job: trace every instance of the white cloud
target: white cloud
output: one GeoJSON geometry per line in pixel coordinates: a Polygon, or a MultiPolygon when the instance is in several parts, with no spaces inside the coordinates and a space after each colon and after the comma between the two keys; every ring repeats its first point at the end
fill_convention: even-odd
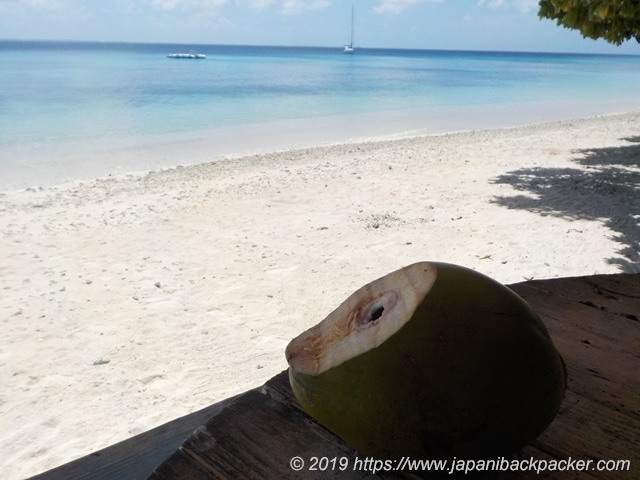
{"type": "Polygon", "coordinates": [[[281,13],[288,15],[296,14],[300,14],[305,10],[319,10],[327,7],[331,5],[331,1],[327,0],[281,0],[281,13]]]}
{"type": "Polygon", "coordinates": [[[61,0],[54,0],[50,1],[44,0],[19,0],[18,3],[27,7],[37,8],[41,8],[43,7],[49,9],[54,9],[67,6],[68,2],[61,0]]]}
{"type": "Polygon", "coordinates": [[[152,4],[153,6],[162,10],[171,10],[175,9],[180,5],[181,1],[179,0],[152,0],[152,4]]]}
{"type": "Polygon", "coordinates": [[[327,7],[331,5],[331,0],[236,0],[237,4],[244,7],[248,7],[254,10],[263,10],[273,5],[279,5],[280,14],[288,15],[295,15],[303,12],[306,10],[319,10],[327,7]]]}
{"type": "Polygon", "coordinates": [[[75,0],[14,0],[12,1],[0,0],[0,14],[17,16],[22,15],[37,17],[46,17],[67,16],[77,18],[91,16],[89,10],[81,1],[75,0]]]}
{"type": "Polygon", "coordinates": [[[194,8],[203,10],[220,8],[226,4],[228,0],[150,0],[153,6],[162,10],[169,11],[179,9],[194,8]]]}
{"type": "Polygon", "coordinates": [[[517,10],[523,13],[528,13],[532,11],[537,10],[539,1],[540,0],[479,0],[476,5],[479,7],[485,6],[493,9],[504,8],[512,8],[517,10]]]}
{"type": "Polygon", "coordinates": [[[18,0],[14,2],[7,2],[10,6],[12,3],[14,7],[20,8],[20,7],[42,11],[50,11],[61,10],[69,8],[73,6],[73,0],[18,0]]]}
{"type": "Polygon", "coordinates": [[[493,9],[499,8],[504,5],[505,1],[503,0],[478,0],[477,5],[478,7],[486,6],[490,8],[495,8],[493,9]]]}
{"type": "Polygon", "coordinates": [[[295,15],[303,13],[306,10],[319,10],[330,6],[332,2],[329,0],[236,0],[236,4],[240,6],[249,8],[256,11],[263,11],[272,6],[277,5],[281,14],[288,15],[295,15]]]}
{"type": "Polygon", "coordinates": [[[419,4],[427,2],[439,2],[443,0],[381,0],[378,6],[374,7],[374,11],[379,14],[391,13],[392,14],[400,14],[405,10],[413,7],[419,4]]]}
{"type": "Polygon", "coordinates": [[[539,0],[520,0],[517,2],[520,10],[521,11],[525,13],[531,12],[533,11],[537,11],[539,7],[539,0]]]}
{"type": "Polygon", "coordinates": [[[240,6],[249,8],[253,10],[260,11],[264,10],[274,4],[276,0],[236,0],[236,4],[240,6]]]}

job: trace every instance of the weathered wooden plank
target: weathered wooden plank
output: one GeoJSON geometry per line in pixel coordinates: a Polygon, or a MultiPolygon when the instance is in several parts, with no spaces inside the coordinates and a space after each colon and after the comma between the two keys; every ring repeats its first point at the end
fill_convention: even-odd
{"type": "MultiPolygon", "coordinates": [[[[347,479],[371,478],[367,471],[354,470],[355,459],[359,457],[356,452],[305,414],[264,394],[253,391],[239,397],[197,431],[182,445],[181,450],[196,460],[202,468],[218,479],[311,478],[326,479],[336,477],[347,479]],[[346,458],[344,469],[337,463],[329,468],[312,470],[314,457],[332,459],[346,458]],[[300,471],[292,470],[290,463],[294,456],[302,459],[305,465],[300,471]]],[[[375,478],[397,478],[391,475],[372,477],[375,478]]]]}
{"type": "Polygon", "coordinates": [[[631,460],[630,471],[590,471],[591,476],[602,479],[625,478],[634,479],[640,476],[640,401],[640,322],[636,319],[640,313],[640,275],[616,275],[561,279],[527,282],[510,287],[527,300],[539,313],[567,364],[568,376],[568,392],[559,415],[552,425],[532,444],[557,458],[577,458],[597,460],[631,460]]]}
{"type": "MultiPolygon", "coordinates": [[[[557,299],[553,303],[563,311],[569,314],[572,310],[567,307],[574,307],[578,304],[588,307],[594,310],[582,310],[588,316],[597,310],[611,314],[615,317],[624,318],[631,321],[640,322],[640,274],[620,274],[618,275],[598,275],[586,277],[574,277],[545,280],[536,280],[514,284],[509,286],[513,290],[535,306],[539,310],[546,306],[542,299],[551,297],[557,299]]],[[[610,324],[615,329],[625,329],[624,324],[610,324]]]]}
{"type": "Polygon", "coordinates": [[[612,477],[610,471],[601,476],[597,471],[591,474],[597,478],[612,478],[628,479],[637,478],[638,468],[640,464],[640,450],[632,447],[640,445],[640,420],[632,419],[625,415],[611,410],[598,403],[572,392],[568,391],[560,412],[552,424],[532,445],[559,459],[591,459],[595,462],[599,460],[629,460],[637,468],[633,471],[619,471],[612,477]]]}
{"type": "Polygon", "coordinates": [[[284,370],[284,371],[268,380],[262,387],[263,392],[275,400],[303,411],[303,410],[293,393],[289,381],[288,370],[284,370]]]}
{"type": "Polygon", "coordinates": [[[540,315],[567,364],[569,390],[600,403],[615,411],[621,412],[635,419],[640,419],[640,332],[640,323],[629,317],[640,311],[640,295],[635,295],[640,289],[640,275],[618,275],[615,283],[607,276],[561,279],[527,282],[510,287],[530,303],[540,315]],[[601,301],[608,304],[607,309],[595,308],[586,303],[596,304],[601,301]],[[603,297],[600,291],[610,292],[603,297]]]}
{"type": "Polygon", "coordinates": [[[163,462],[148,478],[148,480],[213,480],[216,478],[201,467],[194,458],[185,453],[183,449],[179,448],[171,457],[171,462],[163,462]]]}
{"type": "Polygon", "coordinates": [[[619,274],[617,275],[599,275],[588,277],[575,277],[574,280],[579,281],[583,281],[591,286],[593,290],[600,298],[600,305],[605,307],[605,310],[624,315],[631,315],[630,319],[640,321],[640,311],[636,310],[640,299],[640,286],[637,281],[638,274],[619,274]],[[627,305],[635,305],[635,308],[631,307],[631,310],[625,312],[627,305]]]}

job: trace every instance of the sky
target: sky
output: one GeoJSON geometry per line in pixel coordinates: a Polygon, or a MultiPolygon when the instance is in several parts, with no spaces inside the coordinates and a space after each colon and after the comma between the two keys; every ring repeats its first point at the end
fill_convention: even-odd
{"type": "Polygon", "coordinates": [[[349,41],[352,4],[355,11],[355,45],[360,48],[390,48],[598,53],[640,54],[640,45],[634,39],[618,47],[601,40],[584,39],[579,32],[558,27],[554,21],[538,19],[538,0],[0,0],[0,39],[101,41],[188,44],[320,46],[341,46],[349,41]]]}

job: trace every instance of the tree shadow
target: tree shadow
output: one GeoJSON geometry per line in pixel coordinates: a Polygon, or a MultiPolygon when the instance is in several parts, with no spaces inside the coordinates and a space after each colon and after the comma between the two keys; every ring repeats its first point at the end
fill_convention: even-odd
{"type": "Polygon", "coordinates": [[[617,265],[622,272],[640,273],[640,136],[623,138],[631,145],[616,147],[576,150],[574,161],[584,168],[525,168],[509,172],[494,179],[491,183],[511,185],[515,189],[527,194],[496,197],[493,203],[512,209],[524,209],[544,216],[549,215],[563,218],[600,221],[613,232],[612,239],[622,244],[615,257],[606,259],[610,264],[617,265]]]}

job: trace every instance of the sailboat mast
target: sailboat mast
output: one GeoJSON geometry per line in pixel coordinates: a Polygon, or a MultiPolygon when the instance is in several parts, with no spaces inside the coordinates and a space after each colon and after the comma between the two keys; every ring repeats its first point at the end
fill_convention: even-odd
{"type": "Polygon", "coordinates": [[[350,46],[353,47],[354,43],[354,7],[352,3],[351,22],[351,37],[350,46]]]}
{"type": "Polygon", "coordinates": [[[354,46],[353,48],[354,42],[354,7],[352,3],[351,22],[350,42],[349,44],[344,46],[344,48],[343,52],[346,53],[353,53],[354,51],[354,46]]]}

